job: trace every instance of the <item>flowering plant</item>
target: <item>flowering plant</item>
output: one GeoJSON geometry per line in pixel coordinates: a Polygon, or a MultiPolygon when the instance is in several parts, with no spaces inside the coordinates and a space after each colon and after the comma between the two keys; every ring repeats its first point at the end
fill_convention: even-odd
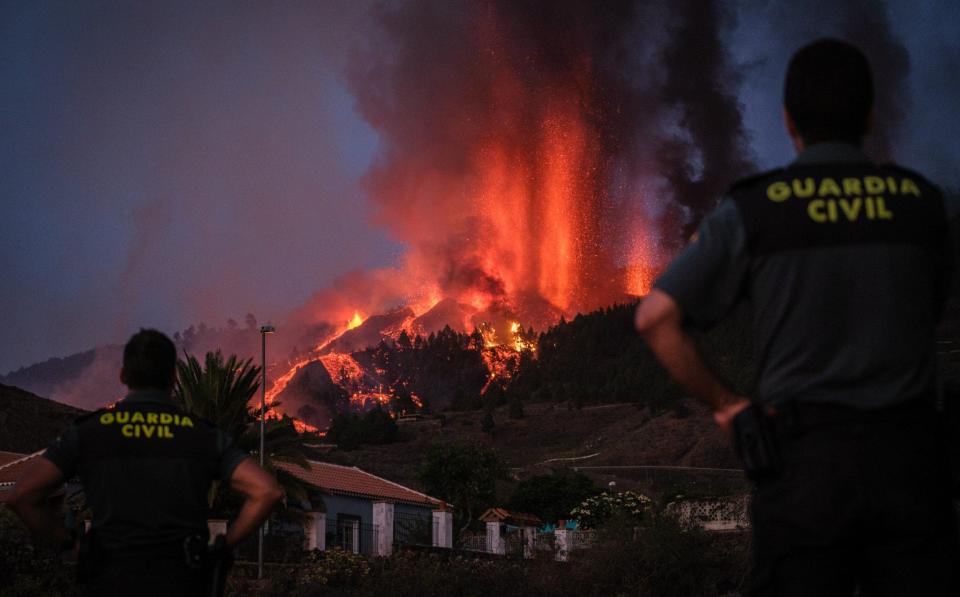
{"type": "Polygon", "coordinates": [[[630,491],[614,492],[607,491],[598,495],[587,498],[582,503],[571,510],[570,515],[579,520],[581,525],[587,528],[592,528],[615,515],[625,515],[641,520],[652,505],[652,500],[645,495],[630,491]]]}

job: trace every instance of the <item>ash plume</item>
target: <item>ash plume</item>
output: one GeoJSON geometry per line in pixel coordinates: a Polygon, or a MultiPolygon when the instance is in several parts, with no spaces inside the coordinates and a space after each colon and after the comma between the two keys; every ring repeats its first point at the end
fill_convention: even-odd
{"type": "Polygon", "coordinates": [[[908,81],[910,73],[910,57],[902,39],[895,33],[887,3],[882,0],[854,0],[847,2],[832,2],[828,0],[807,0],[802,2],[776,4],[768,7],[767,2],[746,2],[743,11],[756,11],[763,21],[778,34],[774,42],[780,46],[778,60],[783,64],[775,75],[781,86],[790,55],[802,46],[816,39],[829,36],[846,40],[860,48],[867,57],[873,71],[875,92],[876,126],[865,140],[866,152],[880,162],[897,158],[897,147],[902,146],[902,132],[911,103],[908,81]]]}
{"type": "Polygon", "coordinates": [[[739,75],[727,59],[721,36],[729,18],[719,2],[645,3],[623,0],[600,3],[537,0],[434,3],[420,0],[377,8],[377,26],[348,67],[347,77],[361,115],[381,134],[382,152],[365,180],[380,223],[409,247],[408,264],[416,264],[418,272],[432,271],[440,295],[470,292],[500,296],[538,295],[563,312],[573,313],[613,302],[627,293],[624,266],[639,256],[631,254],[638,234],[646,237],[642,246],[672,249],[736,175],[746,172],[750,164],[735,94],[739,75]],[[629,223],[645,212],[641,229],[629,223]],[[462,288],[469,279],[477,281],[472,289],[462,288]]]}

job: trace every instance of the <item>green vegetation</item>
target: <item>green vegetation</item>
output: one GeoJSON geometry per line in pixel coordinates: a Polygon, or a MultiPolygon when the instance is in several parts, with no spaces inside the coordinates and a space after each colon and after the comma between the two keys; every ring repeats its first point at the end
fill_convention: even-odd
{"type": "MultiPolygon", "coordinates": [[[[227,359],[218,351],[206,353],[203,365],[191,354],[178,361],[178,380],[174,392],[174,398],[183,409],[207,420],[234,438],[240,447],[257,458],[260,450],[260,424],[257,409],[249,406],[259,387],[260,368],[252,364],[251,360],[241,361],[233,354],[227,359]]],[[[298,500],[307,499],[307,487],[292,474],[276,466],[279,462],[293,464],[307,468],[307,461],[303,445],[303,436],[296,431],[292,418],[284,417],[266,419],[264,435],[264,464],[266,469],[275,475],[288,497],[298,500]]],[[[211,504],[214,510],[232,509],[237,504],[228,488],[215,485],[211,492],[211,504]]]]}
{"type": "Polygon", "coordinates": [[[74,587],[74,567],[61,561],[59,554],[51,546],[33,545],[29,531],[11,511],[0,505],[0,597],[35,597],[69,596],[78,594],[74,587]]]}
{"type": "Polygon", "coordinates": [[[346,413],[338,414],[333,420],[326,436],[326,440],[336,444],[340,450],[353,450],[364,444],[388,444],[398,441],[398,430],[395,420],[384,410],[380,406],[362,415],[355,413],[346,413]]]}
{"type": "Polygon", "coordinates": [[[559,520],[571,518],[571,511],[589,497],[596,495],[602,491],[589,478],[581,473],[560,473],[548,475],[538,475],[522,481],[518,484],[508,502],[508,509],[518,512],[533,514],[545,522],[555,523],[559,520]]]}
{"type": "Polygon", "coordinates": [[[425,492],[430,495],[446,501],[454,506],[455,528],[461,533],[471,526],[477,524],[477,518],[485,510],[496,505],[495,485],[497,481],[507,479],[507,467],[495,450],[475,444],[435,444],[430,447],[419,471],[418,478],[425,492]]]}
{"type": "MultiPolygon", "coordinates": [[[[449,550],[410,551],[402,550],[389,557],[371,559],[338,550],[310,555],[304,563],[266,569],[272,588],[257,592],[267,597],[451,597],[529,597],[605,597],[610,595],[644,597],[715,597],[743,594],[748,566],[748,541],[743,534],[711,534],[697,528],[681,525],[674,517],[652,514],[639,528],[633,518],[612,518],[599,528],[591,547],[571,552],[569,562],[555,562],[551,551],[537,552],[532,560],[486,556],[449,550]]],[[[252,592],[254,568],[234,569],[227,595],[246,595],[252,592]]]]}

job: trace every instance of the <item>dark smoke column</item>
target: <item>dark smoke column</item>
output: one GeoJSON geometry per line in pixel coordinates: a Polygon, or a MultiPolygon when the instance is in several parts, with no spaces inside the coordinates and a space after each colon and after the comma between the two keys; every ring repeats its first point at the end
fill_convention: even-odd
{"type": "Polygon", "coordinates": [[[531,320],[531,313],[570,314],[621,300],[626,290],[625,272],[637,234],[671,252],[732,179],[747,169],[742,128],[735,96],[736,74],[729,68],[720,38],[725,16],[712,2],[646,3],[618,0],[593,3],[572,0],[453,2],[415,1],[381,7],[376,13],[377,26],[347,71],[360,113],[379,131],[384,146],[366,181],[380,222],[410,248],[404,265],[419,279],[432,278],[434,295],[531,320]],[[635,226],[637,206],[653,207],[654,216],[635,226]]]}

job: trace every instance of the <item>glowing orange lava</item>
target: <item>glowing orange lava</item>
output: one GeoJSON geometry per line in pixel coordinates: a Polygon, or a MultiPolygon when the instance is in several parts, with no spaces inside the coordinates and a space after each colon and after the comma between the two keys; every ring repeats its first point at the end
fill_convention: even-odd
{"type": "Polygon", "coordinates": [[[354,329],[358,327],[362,324],[364,320],[361,316],[358,311],[355,311],[353,316],[347,325],[347,330],[354,329]]]}

